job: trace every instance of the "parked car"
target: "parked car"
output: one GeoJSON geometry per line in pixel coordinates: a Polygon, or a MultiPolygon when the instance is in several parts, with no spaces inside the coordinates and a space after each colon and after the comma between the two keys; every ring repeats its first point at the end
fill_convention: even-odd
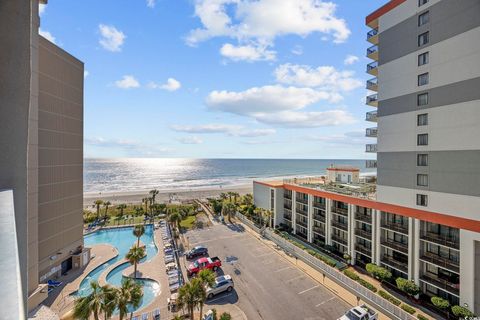
{"type": "Polygon", "coordinates": [[[221,267],[222,264],[220,259],[217,257],[206,257],[198,259],[196,261],[192,263],[188,266],[187,271],[188,276],[191,276],[195,274],[204,269],[210,269],[214,271],[221,267]]]}
{"type": "Polygon", "coordinates": [[[185,254],[187,259],[190,259],[201,256],[204,256],[208,254],[208,249],[205,247],[201,246],[197,246],[186,252],[186,254],[185,254]]]}
{"type": "Polygon", "coordinates": [[[341,317],[337,320],[376,320],[378,319],[378,315],[376,311],[370,308],[366,305],[365,304],[363,305],[352,308],[349,310],[341,317]]]}
{"type": "Polygon", "coordinates": [[[211,299],[212,297],[225,291],[230,292],[232,291],[234,287],[234,283],[230,275],[226,275],[218,277],[215,280],[215,285],[212,287],[208,287],[207,290],[207,299],[211,299]]]}

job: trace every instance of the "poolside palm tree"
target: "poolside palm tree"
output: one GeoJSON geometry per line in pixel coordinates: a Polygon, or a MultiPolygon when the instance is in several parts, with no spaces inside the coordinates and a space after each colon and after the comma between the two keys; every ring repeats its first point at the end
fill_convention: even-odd
{"type": "Polygon", "coordinates": [[[102,309],[103,299],[103,295],[102,288],[97,281],[90,282],[91,292],[90,294],[84,297],[77,298],[74,303],[74,308],[73,315],[75,319],[84,320],[88,320],[93,315],[94,320],[99,320],[99,314],[102,309]]]}
{"type": "Polygon", "coordinates": [[[206,269],[202,270],[198,273],[197,278],[200,282],[201,286],[200,300],[199,302],[200,316],[200,320],[202,319],[203,311],[203,307],[205,302],[207,298],[207,287],[213,287],[215,284],[215,273],[209,269],[206,269]]]}
{"type": "Polygon", "coordinates": [[[236,206],[235,204],[229,201],[224,201],[222,207],[222,214],[227,216],[230,223],[232,217],[236,212],[237,207],[236,206]]]}
{"type": "Polygon", "coordinates": [[[137,247],[141,246],[140,245],[140,240],[141,236],[145,233],[145,229],[143,225],[138,225],[134,227],[133,232],[134,236],[137,237],[137,247]]]}
{"type": "Polygon", "coordinates": [[[171,224],[173,228],[178,227],[181,221],[182,221],[182,217],[179,212],[174,212],[169,216],[168,220],[171,224]]]}
{"type": "Polygon", "coordinates": [[[115,288],[110,286],[111,285],[106,285],[101,287],[102,295],[102,301],[101,310],[103,311],[105,319],[109,319],[112,315],[117,306],[116,303],[116,296],[117,292],[115,288]]]}
{"type": "Polygon", "coordinates": [[[105,208],[105,212],[104,217],[106,220],[108,211],[110,204],[111,206],[111,202],[109,201],[107,201],[103,203],[103,204],[105,208]]]}
{"type": "Polygon", "coordinates": [[[189,319],[193,319],[193,315],[195,307],[197,307],[202,297],[202,292],[201,283],[198,278],[194,278],[189,282],[179,289],[178,302],[179,307],[186,308],[189,316],[189,319]]]}
{"type": "MultiPolygon", "coordinates": [[[[143,296],[143,292],[142,287],[138,284],[131,278],[126,278],[122,283],[121,287],[117,288],[116,300],[116,304],[118,308],[119,312],[119,319],[122,320],[128,313],[128,308],[130,305],[134,309],[139,307],[141,300],[143,296]]],[[[132,318],[133,312],[132,312],[130,318],[132,318]]]]}
{"type": "Polygon", "coordinates": [[[103,203],[103,200],[99,200],[101,199],[94,201],[94,208],[96,208],[97,218],[98,221],[100,214],[100,207],[103,203]]]}
{"type": "Polygon", "coordinates": [[[124,210],[128,207],[127,206],[126,204],[120,204],[115,208],[120,211],[117,213],[117,217],[120,219],[123,218],[124,214],[124,210]]]}
{"type": "Polygon", "coordinates": [[[135,214],[136,216],[140,216],[143,212],[143,208],[141,207],[135,207],[135,214]]]}
{"type": "Polygon", "coordinates": [[[140,261],[145,257],[145,248],[134,245],[135,246],[131,247],[129,251],[125,257],[130,263],[130,264],[134,265],[134,277],[136,280],[137,274],[137,266],[140,261]]]}
{"type": "Polygon", "coordinates": [[[154,190],[150,190],[149,193],[151,196],[153,200],[153,203],[155,203],[155,199],[157,194],[158,196],[159,192],[157,189],[152,189],[154,190]]]}

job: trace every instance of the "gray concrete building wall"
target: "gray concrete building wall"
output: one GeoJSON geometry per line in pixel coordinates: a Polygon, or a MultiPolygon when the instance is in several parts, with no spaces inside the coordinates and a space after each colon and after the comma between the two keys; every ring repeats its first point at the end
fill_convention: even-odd
{"type": "Polygon", "coordinates": [[[64,270],[69,267],[68,262],[73,252],[83,245],[83,219],[82,215],[83,203],[83,88],[84,70],[83,63],[41,36],[39,42],[39,123],[38,127],[39,141],[39,176],[38,180],[39,190],[39,219],[38,224],[39,278],[43,282],[50,277],[61,273],[62,261],[64,270]]]}

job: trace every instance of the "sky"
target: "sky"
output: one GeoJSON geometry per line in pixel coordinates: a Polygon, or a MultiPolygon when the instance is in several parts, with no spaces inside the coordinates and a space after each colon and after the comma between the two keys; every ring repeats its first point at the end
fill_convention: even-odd
{"type": "Polygon", "coordinates": [[[85,63],[84,86],[84,157],[254,158],[367,159],[364,143],[375,143],[375,139],[365,137],[365,129],[376,125],[364,121],[366,112],[374,109],[365,105],[365,81],[372,77],[364,72],[368,63],[365,16],[384,4],[386,0],[338,0],[331,2],[315,0],[94,0],[70,1],[50,0],[48,5],[40,5],[41,23],[39,33],[85,63]]]}

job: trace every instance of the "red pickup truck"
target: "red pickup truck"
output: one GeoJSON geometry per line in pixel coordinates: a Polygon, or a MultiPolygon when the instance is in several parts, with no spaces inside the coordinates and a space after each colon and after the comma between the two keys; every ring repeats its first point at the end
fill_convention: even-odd
{"type": "Polygon", "coordinates": [[[204,257],[198,259],[194,262],[189,265],[187,269],[188,276],[191,276],[195,274],[204,269],[210,269],[214,271],[215,271],[222,266],[221,260],[217,257],[204,257]]]}

